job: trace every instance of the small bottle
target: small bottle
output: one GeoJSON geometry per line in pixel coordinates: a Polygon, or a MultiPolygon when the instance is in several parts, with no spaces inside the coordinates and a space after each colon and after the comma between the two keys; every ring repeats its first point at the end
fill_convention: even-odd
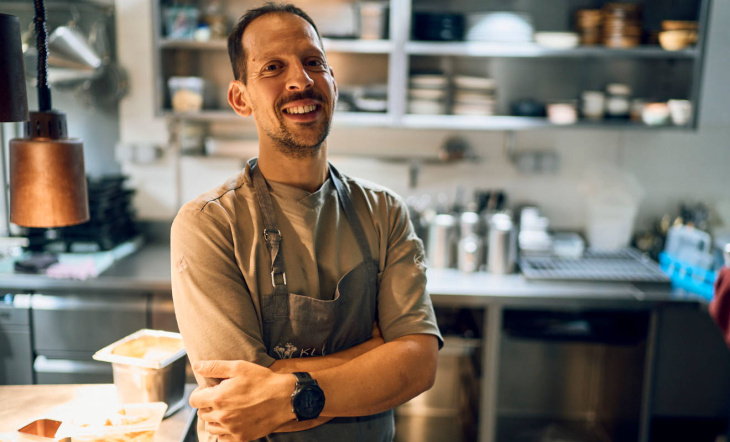
{"type": "Polygon", "coordinates": [[[480,218],[478,214],[474,212],[463,212],[460,218],[461,238],[458,243],[458,251],[457,264],[460,271],[466,273],[472,273],[478,271],[481,265],[481,261],[483,245],[483,241],[479,234],[479,226],[480,218]]]}

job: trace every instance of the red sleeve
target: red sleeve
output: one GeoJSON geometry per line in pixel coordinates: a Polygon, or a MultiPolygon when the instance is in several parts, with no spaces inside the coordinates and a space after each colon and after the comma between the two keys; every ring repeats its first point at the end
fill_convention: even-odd
{"type": "Polygon", "coordinates": [[[717,325],[720,329],[727,344],[730,348],[730,267],[724,267],[719,270],[714,288],[714,296],[709,307],[709,313],[717,325]]]}

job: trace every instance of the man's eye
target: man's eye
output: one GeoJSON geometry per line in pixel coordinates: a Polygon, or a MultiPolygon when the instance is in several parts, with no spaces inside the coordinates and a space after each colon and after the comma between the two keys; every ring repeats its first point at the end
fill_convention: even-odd
{"type": "Polygon", "coordinates": [[[306,63],[307,66],[314,67],[321,67],[324,65],[323,61],[316,59],[311,59],[313,60],[308,60],[306,63]]]}
{"type": "Polygon", "coordinates": [[[264,67],[264,70],[270,72],[272,72],[278,69],[279,68],[278,64],[276,64],[272,63],[264,67]]]}

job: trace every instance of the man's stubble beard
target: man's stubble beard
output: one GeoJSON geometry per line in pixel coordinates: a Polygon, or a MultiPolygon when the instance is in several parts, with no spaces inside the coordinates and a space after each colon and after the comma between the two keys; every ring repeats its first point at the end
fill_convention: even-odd
{"type": "Polygon", "coordinates": [[[267,136],[274,141],[275,146],[286,156],[293,159],[303,159],[315,157],[319,152],[330,131],[331,125],[331,118],[328,117],[320,123],[320,134],[317,140],[314,144],[305,144],[297,140],[285,125],[279,115],[279,126],[276,130],[263,129],[267,136]]]}

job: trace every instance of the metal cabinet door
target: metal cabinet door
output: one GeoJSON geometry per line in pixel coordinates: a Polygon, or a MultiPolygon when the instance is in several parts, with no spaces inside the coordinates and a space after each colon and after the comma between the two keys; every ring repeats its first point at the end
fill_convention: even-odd
{"type": "Polygon", "coordinates": [[[31,299],[34,347],[37,354],[60,358],[82,358],[91,354],[121,338],[147,326],[147,295],[123,294],[43,295],[34,294],[31,299]]]}
{"type": "Polygon", "coordinates": [[[0,300],[0,385],[33,384],[32,367],[32,354],[30,324],[29,295],[9,295],[0,300]]]}

